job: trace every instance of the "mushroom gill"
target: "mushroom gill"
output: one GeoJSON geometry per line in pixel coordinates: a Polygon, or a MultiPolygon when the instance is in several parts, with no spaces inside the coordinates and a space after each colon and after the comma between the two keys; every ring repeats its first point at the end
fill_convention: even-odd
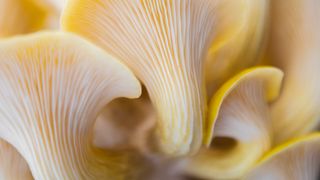
{"type": "Polygon", "coordinates": [[[130,160],[129,154],[134,152],[108,151],[99,149],[93,146],[92,140],[94,123],[101,109],[111,100],[118,97],[137,98],[141,92],[140,84],[133,74],[123,65],[99,48],[84,40],[74,35],[60,32],[45,32],[5,39],[0,42],[0,137],[14,146],[27,162],[35,179],[123,179],[128,169],[127,164],[130,160]]]}
{"type": "Polygon", "coordinates": [[[145,0],[69,0],[62,16],[62,29],[82,35],[97,44],[129,66],[138,77],[145,85],[157,112],[157,124],[156,131],[159,149],[163,153],[174,156],[190,154],[197,152],[201,145],[204,132],[203,131],[205,124],[206,101],[203,65],[206,54],[214,34],[216,0],[159,0],[155,1],[145,0]]]}
{"type": "Polygon", "coordinates": [[[320,153],[319,155],[320,147],[320,133],[313,133],[290,141],[275,148],[264,156],[252,171],[246,176],[245,180],[289,180],[316,180],[320,178],[319,174],[320,172],[320,153]]]}
{"type": "Polygon", "coordinates": [[[319,124],[320,114],[319,108],[320,104],[320,50],[320,20],[320,1],[316,0],[308,0],[304,1],[296,0],[285,0],[281,1],[275,0],[272,3],[270,45],[270,63],[278,67],[284,71],[285,75],[283,87],[280,98],[272,105],[272,116],[275,132],[275,139],[277,143],[284,142],[290,138],[299,136],[307,133],[317,128],[319,124]]]}
{"type": "Polygon", "coordinates": [[[270,147],[272,143],[272,137],[271,120],[269,114],[269,102],[275,99],[279,92],[283,73],[278,69],[270,67],[255,67],[257,68],[246,69],[225,83],[212,98],[209,108],[210,134],[204,139],[207,144],[211,143],[211,148],[202,150],[198,155],[191,159],[190,164],[187,168],[189,174],[199,177],[213,179],[234,179],[242,177],[270,147]]]}

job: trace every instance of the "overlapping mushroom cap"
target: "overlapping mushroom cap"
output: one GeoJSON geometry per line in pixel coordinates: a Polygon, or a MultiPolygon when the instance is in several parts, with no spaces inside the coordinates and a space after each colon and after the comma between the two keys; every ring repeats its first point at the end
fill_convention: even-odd
{"type": "Polygon", "coordinates": [[[274,100],[278,95],[280,90],[283,73],[278,69],[270,67],[258,67],[256,68],[248,69],[240,73],[225,83],[217,92],[212,99],[209,108],[209,127],[213,133],[208,135],[205,139],[206,144],[211,144],[211,148],[203,150],[199,155],[192,159],[188,168],[188,172],[199,177],[214,179],[234,179],[243,176],[271,146],[272,142],[272,126],[269,114],[269,109],[268,102],[274,100]]]}
{"type": "MultiPolygon", "coordinates": [[[[261,111],[255,114],[265,119],[269,119],[268,123],[264,124],[258,134],[267,134],[268,139],[256,141],[252,147],[248,142],[242,151],[235,148],[243,145],[245,141],[231,141],[228,139],[213,139],[213,149],[210,154],[208,150],[201,152],[196,159],[192,161],[191,165],[188,170],[199,177],[216,178],[237,178],[243,176],[256,162],[261,156],[265,152],[272,148],[273,143],[278,144],[300,135],[311,131],[318,127],[319,115],[318,105],[319,101],[318,74],[320,66],[319,42],[319,19],[320,15],[319,3],[311,0],[309,1],[273,1],[272,11],[271,32],[271,36],[269,60],[270,64],[277,66],[283,70],[285,74],[284,85],[280,94],[279,99],[275,99],[271,106],[271,117],[269,117],[269,113],[261,111]],[[226,141],[232,144],[233,149],[228,148],[216,149],[225,145],[226,141]],[[271,142],[274,136],[275,142],[271,142]]],[[[247,107],[251,112],[258,108],[259,101],[252,92],[246,95],[242,92],[241,97],[247,101],[253,100],[252,107],[241,105],[236,99],[230,100],[229,106],[235,108],[224,113],[226,118],[217,121],[214,134],[236,134],[238,138],[250,133],[252,138],[261,136],[252,134],[251,128],[255,123],[251,122],[243,126],[235,120],[243,119],[246,120],[253,119],[242,115],[246,112],[244,107],[247,107]],[[242,127],[240,128],[231,128],[227,131],[228,127],[242,127]]],[[[300,168],[296,165],[299,161],[294,161],[292,166],[288,164],[292,161],[279,162],[276,160],[266,170],[264,166],[260,169],[265,173],[263,177],[259,173],[254,179],[266,178],[267,179],[274,179],[277,175],[282,174],[280,179],[289,179],[293,178],[302,179],[314,179],[316,174],[317,168],[313,168],[309,171],[306,168],[311,166],[304,163],[300,168]],[[275,163],[283,164],[280,166],[289,166],[289,168],[281,167],[275,163]],[[308,171],[311,175],[307,176],[308,171]]],[[[319,163],[317,159],[314,155],[309,149],[306,153],[310,153],[307,158],[315,157],[315,163],[319,163]]],[[[210,114],[217,114],[219,109],[215,111],[210,108],[210,114]]],[[[255,85],[251,88],[259,92],[259,86],[255,85]]],[[[219,96],[220,89],[214,97],[219,96]]],[[[297,154],[287,156],[288,159],[297,154]]],[[[219,108],[219,101],[216,101],[217,105],[219,108]]],[[[221,111],[224,112],[223,105],[221,111]]],[[[262,118],[252,118],[258,120],[262,118]]],[[[228,98],[224,101],[228,102],[228,98]]]]}
{"type": "Polygon", "coordinates": [[[320,54],[320,3],[316,0],[299,1],[257,0],[68,0],[0,0],[0,139],[0,179],[162,179],[186,179],[185,172],[195,178],[222,179],[273,179],[277,180],[294,179],[319,179],[319,133],[291,140],[295,137],[315,131],[319,124],[320,88],[319,84],[320,54]],[[83,37],[65,33],[41,32],[32,35],[10,38],[15,35],[29,33],[46,28],[58,28],[62,9],[67,1],[67,6],[62,16],[62,31],[71,31],[83,37]],[[141,92],[139,83],[133,73],[145,84],[151,100],[146,96],[135,99],[141,92]],[[277,67],[259,67],[247,69],[230,79],[235,74],[263,59],[269,65],[277,67]],[[207,118],[205,88],[211,101],[207,118]],[[263,58],[265,40],[270,37],[268,48],[263,58]],[[158,146],[163,153],[154,153],[154,143],[158,146]],[[270,36],[265,36],[268,31],[268,21],[270,26],[270,36]],[[114,57],[123,62],[128,68],[119,62],[114,57]],[[203,141],[206,147],[200,147],[203,141]],[[90,43],[95,43],[99,48],[90,43]]]}
{"type": "Polygon", "coordinates": [[[157,132],[161,151],[174,156],[197,152],[201,145],[204,132],[206,105],[204,81],[203,61],[214,34],[216,1],[202,0],[197,1],[189,0],[174,1],[168,0],[151,1],[147,0],[120,1],[114,0],[70,0],[67,4],[62,17],[62,29],[80,34],[94,42],[127,64],[145,85],[158,114],[157,132]]]}
{"type": "Polygon", "coordinates": [[[135,98],[141,94],[140,83],[128,69],[112,57],[90,43],[76,36],[63,33],[38,33],[32,35],[6,39],[0,42],[0,120],[1,124],[0,131],[0,137],[12,144],[21,154],[29,165],[35,179],[116,179],[125,176],[128,154],[124,152],[115,152],[105,151],[95,148],[92,144],[93,125],[101,108],[114,98],[121,97],[135,98]]]}

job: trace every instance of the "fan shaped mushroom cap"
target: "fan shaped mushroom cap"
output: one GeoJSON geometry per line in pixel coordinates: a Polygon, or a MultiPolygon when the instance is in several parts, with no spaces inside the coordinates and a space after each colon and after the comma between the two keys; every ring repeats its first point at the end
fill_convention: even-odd
{"type": "Polygon", "coordinates": [[[138,77],[145,85],[158,114],[157,131],[160,150],[166,154],[176,156],[195,153],[201,146],[205,121],[206,101],[203,65],[208,48],[214,35],[215,15],[216,2],[209,0],[159,0],[155,1],[143,0],[70,0],[67,4],[62,16],[62,29],[82,35],[97,44],[129,66],[138,77]]]}
{"type": "Polygon", "coordinates": [[[71,34],[59,32],[44,32],[18,37],[5,39],[0,42],[0,127],[0,137],[14,146],[21,154],[27,162],[35,179],[121,179],[126,175],[129,152],[116,152],[106,151],[96,148],[92,144],[93,126],[98,114],[105,105],[114,98],[120,97],[135,98],[140,96],[141,90],[140,83],[131,72],[122,64],[99,48],[79,37],[71,34]]]}

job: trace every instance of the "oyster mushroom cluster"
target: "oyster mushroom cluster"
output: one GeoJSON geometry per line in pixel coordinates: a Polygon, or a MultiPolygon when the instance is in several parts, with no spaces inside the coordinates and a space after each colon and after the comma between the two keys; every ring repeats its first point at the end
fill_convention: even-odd
{"type": "Polygon", "coordinates": [[[0,179],[6,180],[45,179],[122,180],[179,180],[198,179],[221,180],[225,179],[264,180],[316,180],[320,178],[320,81],[320,1],[316,0],[149,0],[0,0],[0,179]]]}

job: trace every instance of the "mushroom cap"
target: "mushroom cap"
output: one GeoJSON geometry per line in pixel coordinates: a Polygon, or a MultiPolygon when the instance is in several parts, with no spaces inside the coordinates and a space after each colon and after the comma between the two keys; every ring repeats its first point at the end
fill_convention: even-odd
{"type": "Polygon", "coordinates": [[[157,113],[157,120],[156,134],[160,152],[173,156],[179,156],[196,153],[201,145],[204,131],[206,108],[206,98],[203,66],[206,54],[214,35],[216,1],[207,0],[184,0],[180,1],[164,0],[151,1],[147,0],[122,1],[112,0],[69,0],[62,14],[62,29],[79,34],[95,43],[128,65],[146,87],[157,113]]]}
{"type": "Polygon", "coordinates": [[[117,60],[89,42],[73,34],[60,32],[42,32],[25,36],[10,38],[0,41],[0,96],[1,100],[0,105],[0,137],[10,143],[18,150],[27,162],[35,179],[116,179],[127,175],[129,159],[135,155],[129,157],[130,152],[119,152],[105,151],[94,147],[92,141],[93,127],[99,113],[105,105],[113,99],[119,97],[136,98],[140,96],[141,92],[140,84],[130,70],[117,60]]]}
{"type": "Polygon", "coordinates": [[[206,145],[212,144],[208,149],[204,149],[196,156],[190,159],[190,165],[186,168],[189,174],[204,178],[215,179],[236,179],[242,177],[249,169],[255,165],[256,161],[271,147],[272,141],[272,124],[269,114],[269,102],[275,99],[278,95],[280,90],[283,73],[278,69],[271,67],[256,67],[242,71],[223,85],[212,98],[209,108],[209,133],[205,140],[206,145]]]}

